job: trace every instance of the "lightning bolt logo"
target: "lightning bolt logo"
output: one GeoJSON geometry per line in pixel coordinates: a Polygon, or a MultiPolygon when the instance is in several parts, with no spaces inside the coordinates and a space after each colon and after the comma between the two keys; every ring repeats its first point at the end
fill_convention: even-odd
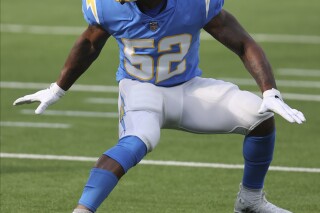
{"type": "Polygon", "coordinates": [[[97,11],[96,4],[96,0],[86,0],[87,11],[90,7],[92,12],[94,16],[94,17],[97,22],[97,23],[101,24],[100,23],[97,11]]]}

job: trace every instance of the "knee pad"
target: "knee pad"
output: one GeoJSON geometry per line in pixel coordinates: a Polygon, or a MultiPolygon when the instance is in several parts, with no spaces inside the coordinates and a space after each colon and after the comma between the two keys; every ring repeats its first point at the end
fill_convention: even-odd
{"type": "Polygon", "coordinates": [[[131,168],[141,161],[146,154],[147,152],[147,148],[145,144],[142,140],[137,137],[133,136],[129,136],[123,138],[119,140],[118,144],[112,148],[106,151],[104,154],[118,162],[121,165],[125,172],[126,172],[131,168]]]}

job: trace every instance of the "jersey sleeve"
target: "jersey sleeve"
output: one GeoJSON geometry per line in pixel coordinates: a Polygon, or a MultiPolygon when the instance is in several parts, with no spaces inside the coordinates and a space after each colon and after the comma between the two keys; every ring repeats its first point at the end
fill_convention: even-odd
{"type": "Polygon", "coordinates": [[[221,12],[222,9],[224,4],[224,0],[205,0],[206,8],[206,19],[205,24],[206,24],[211,20],[217,15],[221,12]]]}
{"type": "Polygon", "coordinates": [[[89,25],[101,25],[102,18],[99,13],[101,9],[100,4],[100,0],[82,0],[82,10],[84,17],[84,18],[89,25]]]}

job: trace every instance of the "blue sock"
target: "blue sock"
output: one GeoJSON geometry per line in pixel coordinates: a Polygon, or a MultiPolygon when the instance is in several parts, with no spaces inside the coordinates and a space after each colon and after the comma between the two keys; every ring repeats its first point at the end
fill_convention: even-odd
{"type": "Polygon", "coordinates": [[[243,186],[253,189],[262,189],[264,184],[264,179],[268,170],[270,164],[272,160],[274,148],[276,131],[274,130],[271,134],[264,136],[260,137],[254,136],[246,136],[244,140],[243,149],[243,154],[245,161],[244,175],[242,182],[243,186]]]}
{"type": "MultiPolygon", "coordinates": [[[[78,203],[88,208],[92,211],[95,212],[102,202],[106,199],[118,182],[118,179],[115,174],[109,171],[97,168],[93,168],[90,173],[89,179],[86,184],[82,195],[78,203]]],[[[104,154],[117,161],[123,168],[126,173],[131,167],[136,165],[145,156],[147,152],[147,148],[145,144],[137,137],[131,136],[127,136],[129,137],[122,138],[117,145],[108,150],[104,154]]]]}
{"type": "Polygon", "coordinates": [[[117,184],[118,183],[118,179],[112,172],[105,170],[97,168],[93,168],[90,173],[90,175],[81,197],[78,203],[88,208],[92,211],[95,212],[97,209],[117,184]]]}

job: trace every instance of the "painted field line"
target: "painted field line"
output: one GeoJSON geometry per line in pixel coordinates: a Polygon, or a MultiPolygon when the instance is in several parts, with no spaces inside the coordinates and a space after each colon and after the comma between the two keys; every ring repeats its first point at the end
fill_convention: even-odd
{"type": "MultiPolygon", "coordinates": [[[[250,34],[255,40],[256,41],[262,43],[292,43],[311,44],[320,44],[320,36],[314,35],[299,35],[279,34],[252,34],[254,33],[250,34]]],[[[207,33],[208,32],[202,31],[201,36],[201,40],[212,40],[212,36],[207,33]]]]}
{"type": "MultiPolygon", "coordinates": [[[[150,160],[142,160],[139,164],[145,165],[166,166],[188,167],[199,168],[209,168],[232,169],[243,169],[243,165],[239,164],[233,164],[211,163],[192,162],[172,161],[150,160]]],[[[73,161],[94,162],[99,158],[95,157],[91,157],[71,156],[49,155],[30,154],[14,153],[0,153],[0,157],[3,158],[26,159],[52,160],[73,161]]],[[[268,170],[274,171],[291,172],[314,173],[320,173],[320,168],[309,168],[293,167],[271,166],[268,170]]]]}
{"type": "Polygon", "coordinates": [[[72,156],[67,156],[49,155],[30,154],[14,153],[0,153],[0,157],[3,158],[25,159],[30,159],[49,160],[53,160],[72,161],[80,161],[89,162],[93,162],[97,161],[98,158],[96,157],[90,157],[72,156]]]}
{"type": "MultiPolygon", "coordinates": [[[[305,101],[320,102],[320,95],[314,95],[304,94],[288,93],[282,93],[283,98],[286,100],[292,100],[305,101]]],[[[259,94],[261,94],[260,92],[259,94]]]]}
{"type": "Polygon", "coordinates": [[[305,69],[301,69],[285,68],[281,68],[277,70],[277,73],[281,74],[279,75],[290,76],[295,76],[312,77],[320,77],[320,70],[305,69]]]}
{"type": "MultiPolygon", "coordinates": [[[[13,89],[36,89],[36,90],[40,89],[44,89],[49,87],[50,85],[50,83],[45,83],[25,82],[7,82],[1,81],[0,84],[0,88],[13,89]]],[[[88,85],[74,84],[70,89],[71,91],[90,92],[103,92],[118,93],[118,86],[114,86],[94,85],[88,85]]]]}
{"type": "Polygon", "coordinates": [[[118,104],[118,99],[114,98],[88,98],[84,101],[88,103],[99,104],[118,104]]]}
{"type": "MultiPolygon", "coordinates": [[[[78,85],[76,84],[72,86],[71,91],[90,92],[99,92],[118,93],[118,86],[89,85],[78,85]]],[[[11,89],[32,89],[37,90],[47,88],[49,84],[45,83],[35,83],[13,82],[0,82],[0,88],[11,89]]],[[[304,87],[309,88],[320,88],[320,81],[288,81],[278,80],[278,86],[285,86],[297,88],[304,87]]],[[[304,101],[313,101],[317,102],[320,101],[320,95],[305,94],[287,93],[282,93],[283,97],[286,99],[304,101]]],[[[224,78],[224,80],[232,82],[238,85],[254,86],[257,84],[251,79],[228,78],[224,78]]],[[[93,103],[97,103],[116,104],[116,101],[111,99],[104,99],[94,98],[87,101],[93,103]]],[[[261,93],[256,93],[259,95],[261,93]]]]}
{"type": "Polygon", "coordinates": [[[36,34],[49,35],[79,35],[87,28],[85,27],[65,26],[50,26],[30,25],[10,24],[1,24],[1,32],[16,33],[36,34]]]}
{"type": "MultiPolygon", "coordinates": [[[[1,32],[14,33],[34,34],[47,35],[69,35],[76,36],[81,34],[87,27],[67,26],[49,26],[31,25],[9,24],[1,24],[1,32]]],[[[258,42],[281,43],[292,43],[313,44],[320,44],[320,36],[314,35],[298,35],[276,34],[251,34],[254,39],[258,42]]],[[[201,36],[201,40],[214,40],[209,34],[202,30],[201,36]]]]}
{"type": "MultiPolygon", "coordinates": [[[[83,111],[70,111],[52,110],[47,110],[43,113],[44,115],[57,116],[78,117],[82,117],[99,118],[118,118],[118,113],[116,112],[101,112],[83,111]]],[[[21,113],[24,114],[29,115],[33,115],[35,114],[34,110],[30,110],[24,109],[26,110],[21,110],[21,113]]]]}
{"type": "MultiPolygon", "coordinates": [[[[48,83],[23,82],[10,82],[2,81],[0,82],[0,86],[1,88],[12,89],[41,89],[48,88],[50,84],[48,83]]],[[[87,85],[75,84],[71,87],[70,91],[93,92],[105,92],[118,93],[118,86],[91,85],[87,85]]],[[[277,80],[277,85],[285,87],[298,88],[320,88],[320,81],[316,81],[288,80],[279,80],[281,79],[277,80]]],[[[254,79],[248,78],[236,78],[220,77],[219,79],[226,81],[232,82],[238,85],[249,86],[255,86],[257,85],[254,79]]]]}
{"type": "MultiPolygon", "coordinates": [[[[276,81],[278,86],[284,87],[297,88],[311,88],[315,89],[316,88],[320,88],[320,81],[309,81],[291,80],[283,80],[279,79],[277,80],[276,81]]],[[[234,83],[238,85],[249,86],[255,86],[257,85],[254,79],[248,78],[249,79],[243,78],[231,78],[225,77],[227,78],[221,77],[223,78],[219,78],[219,79],[227,81],[234,83]]]]}
{"type": "Polygon", "coordinates": [[[5,121],[1,121],[0,124],[0,126],[7,127],[15,127],[32,128],[55,128],[66,129],[71,127],[72,126],[68,124],[58,123],[44,123],[26,122],[21,122],[5,121]]]}

